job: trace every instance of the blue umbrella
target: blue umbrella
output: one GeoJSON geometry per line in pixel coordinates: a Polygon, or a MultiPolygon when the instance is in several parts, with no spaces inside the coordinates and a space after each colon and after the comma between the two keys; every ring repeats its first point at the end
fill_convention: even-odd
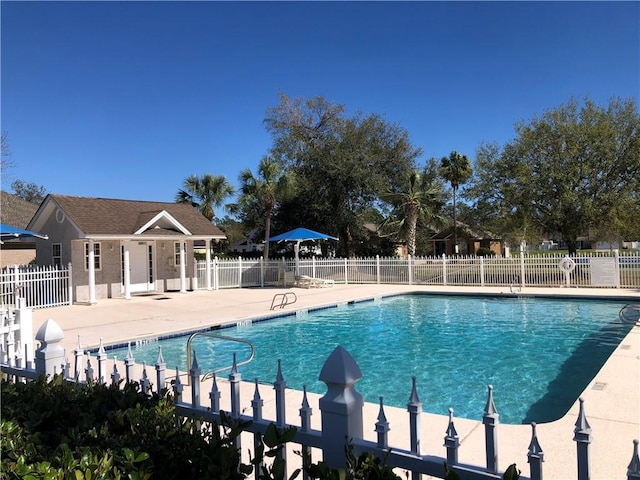
{"type": "Polygon", "coordinates": [[[330,239],[334,240],[338,240],[338,238],[332,236],[308,229],[299,227],[295,229],[270,238],[269,237],[269,241],[291,241],[300,242],[310,240],[330,239]]]}
{"type": "Polygon", "coordinates": [[[0,226],[0,242],[3,242],[9,240],[24,238],[33,238],[48,239],[48,236],[46,235],[36,233],[16,227],[7,224],[1,223],[0,226]]]}
{"type": "Polygon", "coordinates": [[[296,268],[296,274],[299,274],[299,251],[300,243],[304,241],[315,240],[325,240],[329,239],[334,240],[338,240],[338,238],[323,233],[300,227],[295,229],[270,238],[269,241],[290,241],[295,242],[294,249],[296,268]]]}

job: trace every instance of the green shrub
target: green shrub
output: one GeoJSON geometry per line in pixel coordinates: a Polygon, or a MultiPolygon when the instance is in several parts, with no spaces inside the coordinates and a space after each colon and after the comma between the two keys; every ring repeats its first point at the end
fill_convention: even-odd
{"type": "Polygon", "coordinates": [[[476,252],[476,256],[484,257],[489,256],[495,256],[495,252],[490,249],[491,248],[485,247],[480,247],[476,252]]]}
{"type": "Polygon", "coordinates": [[[172,399],[166,394],[149,396],[142,394],[137,383],[125,384],[121,391],[117,386],[89,385],[82,387],[66,382],[58,374],[48,383],[43,376],[29,383],[11,383],[3,380],[1,387],[1,438],[0,451],[2,471],[6,478],[63,479],[129,478],[133,480],[197,478],[202,479],[244,479],[251,467],[241,465],[240,455],[233,443],[242,428],[228,422],[220,426],[207,424],[202,429],[195,420],[176,417],[172,399]]]}

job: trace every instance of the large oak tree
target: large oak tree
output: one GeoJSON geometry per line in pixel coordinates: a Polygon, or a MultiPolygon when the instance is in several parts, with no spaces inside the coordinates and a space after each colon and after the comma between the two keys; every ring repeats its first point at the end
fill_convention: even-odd
{"type": "Polygon", "coordinates": [[[600,236],[604,230],[621,241],[625,235],[640,234],[632,214],[639,212],[640,162],[640,120],[635,100],[614,98],[605,106],[600,106],[588,99],[580,103],[574,99],[529,121],[516,124],[516,137],[501,148],[494,144],[485,144],[478,149],[472,186],[465,191],[466,198],[474,200],[476,211],[494,229],[515,238],[526,239],[531,233],[561,236],[567,243],[570,254],[576,254],[578,236],[600,236]]]}
{"type": "Polygon", "coordinates": [[[334,104],[321,97],[309,99],[293,99],[281,94],[279,105],[268,110],[265,125],[274,138],[272,155],[293,171],[298,181],[298,190],[294,198],[282,204],[274,221],[282,229],[303,226],[338,236],[340,240],[338,255],[350,255],[355,254],[360,235],[364,233],[364,216],[380,201],[379,193],[403,183],[422,151],[411,144],[407,131],[398,125],[389,123],[376,114],[347,117],[343,106],[334,104]]]}

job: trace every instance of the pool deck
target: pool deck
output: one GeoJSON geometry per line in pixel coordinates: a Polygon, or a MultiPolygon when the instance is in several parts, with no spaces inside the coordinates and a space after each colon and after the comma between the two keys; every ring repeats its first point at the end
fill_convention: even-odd
{"type": "MultiPolygon", "coordinates": [[[[64,331],[63,347],[69,352],[76,348],[79,336],[84,349],[96,347],[101,340],[107,345],[230,323],[273,314],[270,305],[275,294],[291,291],[297,295],[297,303],[285,307],[284,311],[302,310],[391,295],[415,292],[513,296],[508,287],[448,287],[393,285],[336,285],[329,288],[300,289],[266,288],[227,289],[215,291],[201,291],[134,296],[131,300],[119,299],[100,300],[96,305],[77,305],[33,310],[34,335],[46,319],[53,318],[64,331]]],[[[590,446],[591,479],[625,479],[633,448],[632,439],[640,439],[640,326],[632,329],[582,394],[586,413],[594,438],[590,446]]],[[[579,407],[577,401],[564,417],[554,422],[537,425],[538,438],[544,453],[544,478],[555,480],[577,477],[576,445],[572,440],[579,407]]],[[[529,475],[526,455],[531,436],[531,426],[500,424],[498,428],[499,470],[515,462],[525,477],[529,475]]],[[[459,459],[461,463],[484,464],[484,430],[479,411],[478,421],[454,419],[460,440],[459,459]]],[[[617,298],[626,303],[640,303],[640,290],[557,288],[525,288],[519,295],[617,298]]],[[[447,424],[447,416],[422,413],[421,453],[445,457],[443,440],[447,424]]],[[[408,416],[406,409],[385,407],[385,412],[390,425],[389,444],[400,448],[408,448],[408,416]]],[[[374,426],[378,412],[378,405],[367,403],[364,410],[365,438],[375,440],[374,426]]],[[[295,425],[299,422],[300,393],[289,389],[287,396],[288,422],[295,425]]],[[[269,416],[273,405],[273,389],[266,385],[261,387],[265,404],[265,418],[276,418],[269,416]]],[[[312,428],[320,428],[318,395],[309,395],[309,401],[313,409],[312,428]]],[[[253,395],[254,384],[248,382],[243,388],[242,400],[248,405],[253,395]]],[[[223,406],[228,394],[221,385],[223,406]]],[[[419,381],[418,388],[426,388],[427,380],[419,381]]],[[[495,403],[499,413],[500,407],[498,396],[495,403]]]]}

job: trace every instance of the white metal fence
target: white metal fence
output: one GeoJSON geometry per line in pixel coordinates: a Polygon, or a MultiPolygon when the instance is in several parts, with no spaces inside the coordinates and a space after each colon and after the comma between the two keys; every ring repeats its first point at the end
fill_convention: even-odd
{"type": "MultiPolygon", "coordinates": [[[[282,431],[293,426],[296,430],[293,443],[300,445],[302,451],[310,454],[312,448],[321,449],[323,462],[334,468],[345,466],[344,450],[346,439],[351,439],[355,454],[370,450],[377,458],[385,458],[388,465],[412,472],[412,479],[417,480],[423,474],[444,479],[444,462],[463,478],[482,480],[502,478],[498,462],[497,440],[499,417],[490,386],[482,419],[485,441],[485,463],[481,465],[462,464],[458,459],[458,453],[462,448],[451,409],[441,454],[424,454],[421,447],[421,418],[422,409],[414,376],[407,409],[409,418],[409,450],[389,445],[388,433],[391,429],[386,417],[382,397],[376,421],[363,418],[363,399],[354,386],[362,376],[356,361],[341,347],[337,347],[326,361],[320,373],[320,380],[327,384],[327,392],[319,401],[322,429],[311,429],[311,409],[304,391],[299,411],[299,422],[286,419],[286,384],[279,361],[273,389],[275,397],[275,418],[265,419],[258,378],[255,382],[255,390],[251,399],[241,398],[241,376],[234,363],[228,377],[231,419],[246,421],[245,431],[253,433],[253,452],[260,444],[262,435],[271,423],[282,431]],[[367,424],[377,432],[377,442],[363,439],[363,429],[367,424]],[[243,405],[249,405],[250,415],[244,413],[243,405]]],[[[39,329],[36,339],[42,345],[35,351],[35,369],[31,361],[25,367],[4,358],[0,364],[0,369],[7,378],[35,378],[40,374],[62,373],[68,381],[83,383],[93,382],[106,383],[109,376],[113,385],[118,385],[121,378],[129,382],[134,380],[134,360],[130,351],[124,362],[124,376],[118,369],[119,365],[114,360],[113,369],[108,369],[106,352],[102,346],[94,359],[85,356],[79,340],[78,347],[74,352],[74,372],[59,343],[63,336],[61,328],[50,319],[39,329]]],[[[177,414],[219,424],[221,420],[220,398],[223,394],[219,389],[214,375],[208,395],[210,402],[201,404],[201,372],[194,354],[189,374],[189,387],[187,391],[177,370],[172,386],[177,414]]],[[[577,477],[567,472],[566,478],[591,479],[589,445],[592,441],[591,429],[586,417],[581,398],[578,419],[573,430],[577,461],[577,477]]],[[[527,456],[530,480],[539,480],[543,478],[544,453],[533,422],[527,456]]],[[[169,383],[160,348],[155,367],[155,375],[148,376],[145,364],[139,382],[144,393],[151,394],[154,386],[157,393],[169,383]]],[[[640,459],[638,455],[638,440],[633,440],[631,460],[627,468],[627,480],[640,479],[640,459]]],[[[622,471],[623,466],[611,465],[612,471],[622,471]]],[[[241,439],[237,438],[235,447],[242,451],[241,439]]],[[[254,478],[259,478],[259,465],[254,478]]],[[[251,446],[245,446],[244,450],[252,450],[251,446]]],[[[281,453],[286,462],[286,452],[281,453]]]]}
{"type": "Polygon", "coordinates": [[[9,266],[0,270],[0,294],[2,298],[2,304],[15,305],[18,297],[24,298],[28,308],[39,308],[66,305],[70,305],[72,301],[72,272],[71,263],[65,268],[54,266],[20,265],[9,266]]]}
{"type": "MultiPolygon", "coordinates": [[[[211,285],[215,288],[231,288],[276,285],[281,281],[283,271],[294,271],[298,274],[346,284],[401,284],[479,286],[540,287],[556,287],[561,286],[599,288],[640,288],[640,253],[622,253],[615,252],[592,253],[570,257],[558,255],[523,255],[511,257],[478,257],[474,256],[401,258],[397,257],[382,257],[341,259],[333,258],[294,260],[272,260],[265,262],[261,259],[213,259],[211,269],[211,285]]],[[[200,261],[195,263],[199,288],[206,286],[206,261],[200,261]]]]}

